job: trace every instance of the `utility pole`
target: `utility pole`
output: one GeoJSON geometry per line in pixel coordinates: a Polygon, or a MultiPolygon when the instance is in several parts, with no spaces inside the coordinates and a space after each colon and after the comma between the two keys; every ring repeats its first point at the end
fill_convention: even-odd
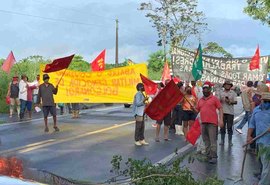
{"type": "Polygon", "coordinates": [[[116,19],[116,39],[115,54],[115,65],[117,68],[118,64],[118,19],[116,19]]]}

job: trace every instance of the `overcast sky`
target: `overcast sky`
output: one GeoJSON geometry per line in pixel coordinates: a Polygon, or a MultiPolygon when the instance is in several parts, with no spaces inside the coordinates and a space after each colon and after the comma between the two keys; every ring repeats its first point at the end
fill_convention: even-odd
{"type": "MultiPolygon", "coordinates": [[[[0,58],[6,58],[11,49],[13,51],[17,61],[32,55],[39,55],[43,56],[47,59],[52,59],[72,54],[79,54],[83,56],[86,61],[91,62],[103,49],[107,49],[106,63],[113,63],[115,59],[115,19],[119,18],[119,59],[130,58],[136,62],[146,61],[150,53],[154,52],[161,48],[157,47],[156,43],[157,39],[157,33],[142,12],[137,10],[142,0],[75,0],[7,0],[1,1],[0,12],[0,58]]],[[[264,26],[258,21],[253,20],[243,13],[243,8],[246,4],[246,0],[199,0],[199,10],[204,11],[210,31],[203,35],[202,42],[202,46],[209,42],[217,42],[236,57],[251,56],[254,54],[257,44],[260,44],[261,55],[266,55],[270,54],[270,47],[269,43],[270,27],[264,26]]],[[[199,43],[195,39],[192,43],[195,49],[199,43]]]]}

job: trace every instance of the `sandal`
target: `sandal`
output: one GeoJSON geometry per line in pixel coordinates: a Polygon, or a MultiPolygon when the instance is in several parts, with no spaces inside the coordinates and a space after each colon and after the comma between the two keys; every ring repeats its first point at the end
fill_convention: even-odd
{"type": "Polygon", "coordinates": [[[163,140],[167,141],[171,141],[171,139],[167,138],[163,140]]]}
{"type": "Polygon", "coordinates": [[[156,137],[155,142],[160,142],[159,138],[157,138],[156,137]]]}
{"type": "Polygon", "coordinates": [[[55,132],[56,132],[60,131],[58,127],[57,126],[52,128],[56,129],[55,130],[55,132]]]}

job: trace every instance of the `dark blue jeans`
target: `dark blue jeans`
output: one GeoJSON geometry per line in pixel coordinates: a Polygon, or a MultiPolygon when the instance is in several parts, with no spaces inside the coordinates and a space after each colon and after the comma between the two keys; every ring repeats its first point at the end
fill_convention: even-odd
{"type": "Polygon", "coordinates": [[[245,111],[245,113],[244,117],[241,122],[237,127],[237,129],[242,129],[246,123],[247,121],[249,123],[251,116],[251,112],[249,111],[245,111]]]}
{"type": "Polygon", "coordinates": [[[27,101],[20,99],[20,119],[23,119],[24,117],[24,113],[26,108],[27,102],[27,101]]]}

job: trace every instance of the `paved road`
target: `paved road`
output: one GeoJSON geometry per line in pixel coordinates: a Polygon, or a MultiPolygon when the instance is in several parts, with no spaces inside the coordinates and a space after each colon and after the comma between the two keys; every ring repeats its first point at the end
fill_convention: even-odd
{"type": "Polygon", "coordinates": [[[182,136],[171,135],[172,141],[168,142],[162,140],[159,144],[154,141],[154,133],[155,129],[151,126],[152,121],[147,121],[145,134],[146,138],[150,145],[145,147],[135,147],[133,138],[134,132],[134,122],[131,112],[131,108],[127,109],[122,106],[113,106],[113,107],[91,110],[82,114],[80,119],[75,120],[65,116],[58,118],[59,124],[61,131],[58,133],[54,133],[51,125],[49,134],[43,132],[44,128],[42,119],[34,120],[17,124],[7,125],[0,127],[0,133],[2,140],[2,144],[0,147],[0,155],[15,155],[23,159],[26,163],[27,167],[32,168],[43,169],[64,177],[80,180],[88,180],[96,182],[102,182],[113,176],[110,173],[111,166],[110,162],[114,154],[122,155],[124,159],[131,157],[137,159],[149,158],[154,163],[173,153],[176,148],[180,148],[187,145],[182,136]]]}
{"type": "MultiPolygon", "coordinates": [[[[162,140],[160,143],[155,143],[154,138],[155,129],[151,125],[152,121],[147,121],[145,134],[146,138],[150,145],[142,147],[135,147],[133,138],[134,132],[134,123],[131,111],[131,108],[124,108],[122,104],[110,107],[98,108],[88,110],[81,114],[81,118],[76,120],[72,119],[67,115],[58,117],[59,126],[61,130],[59,133],[54,133],[51,125],[49,134],[44,133],[43,119],[36,119],[31,121],[0,126],[0,133],[2,140],[2,144],[0,147],[0,156],[6,156],[15,155],[24,160],[26,167],[31,168],[35,168],[41,170],[45,170],[64,177],[79,180],[83,180],[97,182],[103,182],[113,176],[110,172],[111,166],[110,162],[114,154],[123,156],[124,160],[128,158],[142,159],[146,157],[155,163],[163,159],[174,152],[176,148],[181,148],[187,145],[183,137],[172,134],[169,136],[173,141],[166,142],[162,140]]],[[[236,116],[242,111],[240,102],[236,107],[236,116]]]]}

